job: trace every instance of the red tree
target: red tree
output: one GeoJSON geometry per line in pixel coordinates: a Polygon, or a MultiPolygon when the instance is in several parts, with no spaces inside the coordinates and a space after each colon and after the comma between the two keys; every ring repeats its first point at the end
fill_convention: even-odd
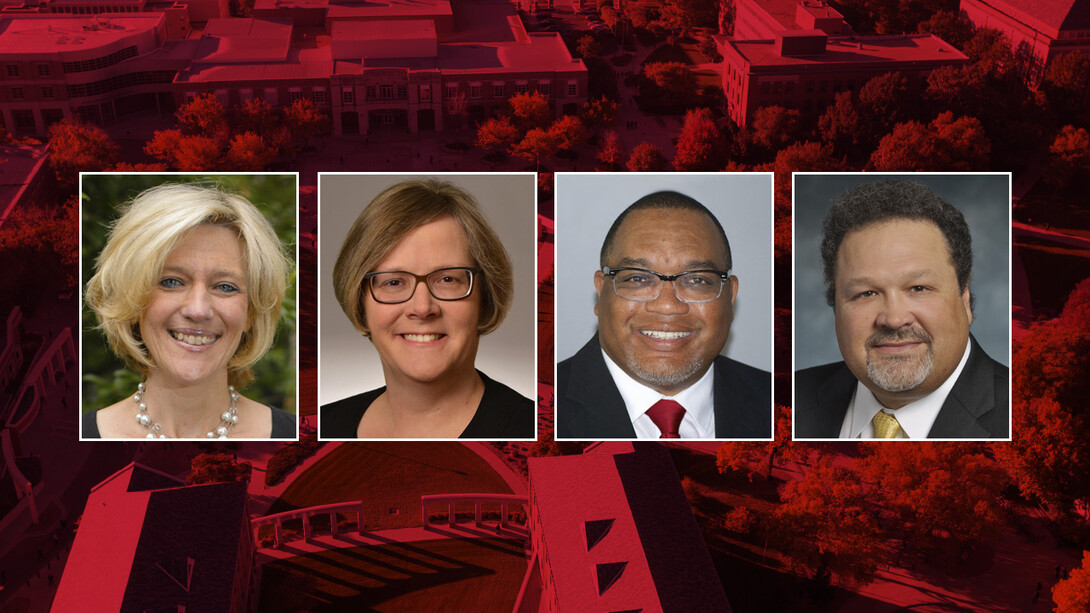
{"type": "Polygon", "coordinates": [[[478,125],[476,145],[481,149],[493,151],[501,151],[506,150],[519,141],[518,131],[509,117],[499,117],[497,118],[490,118],[478,125]]]}
{"type": "Polygon", "coordinates": [[[891,133],[884,137],[870,159],[868,169],[886,171],[969,171],[986,169],[989,163],[991,144],[980,121],[973,117],[959,117],[955,120],[952,113],[946,112],[935,118],[928,127],[913,121],[897,124],[891,133]]]}
{"type": "Polygon", "coordinates": [[[627,169],[632,172],[654,172],[666,170],[669,163],[659,148],[647,142],[642,142],[634,147],[626,165],[627,169]]]}
{"type": "Polygon", "coordinates": [[[688,111],[685,116],[682,128],[677,143],[673,166],[677,171],[713,171],[722,167],[724,146],[721,134],[709,109],[702,108],[688,111]]]}
{"type": "Polygon", "coordinates": [[[535,128],[530,130],[522,140],[513,147],[511,153],[535,163],[536,167],[540,169],[540,161],[543,157],[547,158],[555,154],[559,147],[559,143],[556,134],[542,128],[535,128]]]}
{"type": "Polygon", "coordinates": [[[75,120],[65,119],[51,125],[48,131],[49,145],[49,164],[55,174],[57,181],[66,191],[74,189],[78,182],[78,172],[83,171],[102,171],[110,168],[119,161],[120,149],[101,128],[75,120]]]}
{"type": "Polygon", "coordinates": [[[616,170],[623,162],[625,152],[624,146],[615,130],[609,130],[605,134],[598,152],[597,159],[606,166],[608,170],[616,170]]]}
{"type": "Polygon", "coordinates": [[[277,155],[276,149],[271,147],[259,136],[251,132],[245,132],[235,136],[229,146],[225,158],[226,165],[232,170],[247,171],[264,171],[277,155]]]}
{"type": "Polygon", "coordinates": [[[947,537],[955,539],[965,546],[974,546],[985,542],[1002,529],[1004,516],[997,503],[1006,484],[1002,469],[989,457],[984,454],[982,446],[974,443],[960,443],[897,445],[871,443],[862,445],[865,455],[860,467],[862,478],[875,486],[874,498],[882,498],[887,506],[899,514],[910,540],[918,546],[930,546],[947,537]]]}
{"type": "Polygon", "coordinates": [[[554,114],[545,96],[535,89],[531,92],[518,94],[511,97],[508,102],[512,110],[515,125],[524,133],[534,128],[544,128],[552,122],[554,114]]]}
{"type": "Polygon", "coordinates": [[[1084,551],[1081,567],[1072,570],[1069,577],[1058,582],[1053,588],[1052,595],[1057,608],[1053,610],[1057,613],[1084,613],[1090,610],[1090,551],[1084,551]]]}
{"type": "Polygon", "coordinates": [[[880,535],[868,493],[853,471],[833,464],[831,457],[821,457],[800,481],[789,481],[781,489],[782,504],[776,511],[776,536],[782,550],[789,558],[792,567],[821,583],[859,584],[867,582],[874,576],[881,553],[880,535]]]}

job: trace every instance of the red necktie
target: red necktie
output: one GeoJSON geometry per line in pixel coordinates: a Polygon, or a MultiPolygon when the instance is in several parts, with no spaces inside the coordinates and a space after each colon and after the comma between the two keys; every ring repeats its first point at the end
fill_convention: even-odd
{"type": "Polygon", "coordinates": [[[678,403],[672,400],[663,399],[659,401],[646,411],[647,415],[661,432],[660,438],[681,438],[678,431],[686,410],[678,403]]]}

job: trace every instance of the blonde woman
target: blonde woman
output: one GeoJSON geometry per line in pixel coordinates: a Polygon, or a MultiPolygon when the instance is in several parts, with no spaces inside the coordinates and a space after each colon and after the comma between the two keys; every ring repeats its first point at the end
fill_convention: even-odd
{"type": "Polygon", "coordinates": [[[83,416],[83,438],[295,438],[296,419],[292,414],[262,405],[239,392],[253,377],[250,369],[272,346],[287,284],[289,263],[271,225],[252,203],[238,195],[194,184],[166,184],[144,191],[128,204],[112,229],[86,289],[86,304],[94,311],[111,350],[145,378],[127,399],[83,416]]]}
{"type": "Polygon", "coordinates": [[[535,403],[474,368],[480,337],[499,327],[512,302],[513,274],[509,256],[472,196],[449,183],[432,180],[411,180],[384,189],[358,216],[341,248],[333,273],[334,291],[343,311],[356,329],[372,341],[380,357],[386,386],[320,407],[320,434],[321,438],[533,438],[536,427],[535,403]]]}

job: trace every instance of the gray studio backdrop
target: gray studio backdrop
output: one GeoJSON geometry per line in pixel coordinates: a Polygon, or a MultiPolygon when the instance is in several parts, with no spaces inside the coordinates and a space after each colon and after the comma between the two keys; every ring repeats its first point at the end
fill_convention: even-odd
{"type": "Polygon", "coordinates": [[[599,265],[600,250],[609,227],[625,208],[643,196],[661,190],[677,191],[698,200],[712,211],[723,226],[731,246],[734,267],[732,273],[739,278],[739,290],[735,305],[735,317],[723,355],[764,370],[772,371],[772,233],[773,229],[772,176],[766,173],[661,174],[641,173],[557,173],[555,186],[556,258],[556,360],[561,361],[574,355],[597,330],[597,318],[593,311],[596,298],[593,276],[599,265]]]}
{"type": "Polygon", "coordinates": [[[482,337],[476,361],[478,369],[529,398],[536,399],[535,337],[536,321],[536,177],[531,173],[477,174],[339,174],[319,173],[319,405],[385,386],[380,359],[372,343],[353,328],[337,302],[332,285],[332,271],[338,254],[350,227],[364,207],[382,190],[394,184],[411,179],[434,178],[451,182],[474,196],[511,257],[514,270],[515,291],[514,300],[505,320],[497,330],[482,337]]]}
{"type": "Polygon", "coordinates": [[[856,185],[887,179],[911,180],[923,184],[963,213],[970,228],[973,242],[973,265],[969,287],[975,297],[974,316],[970,331],[993,359],[1009,366],[1010,330],[1010,203],[1008,174],[941,175],[933,174],[866,174],[835,175],[794,174],[794,366],[796,370],[842,360],[835,336],[833,310],[825,303],[825,288],[820,257],[821,223],[833,199],[842,192],[856,185]]]}

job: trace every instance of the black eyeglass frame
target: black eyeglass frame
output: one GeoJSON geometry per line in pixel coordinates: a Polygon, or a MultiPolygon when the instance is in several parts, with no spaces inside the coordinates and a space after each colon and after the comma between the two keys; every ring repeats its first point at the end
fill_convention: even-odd
{"type": "Polygon", "coordinates": [[[671,282],[675,296],[679,301],[689,304],[701,304],[715,301],[721,297],[723,288],[730,279],[730,270],[724,271],[709,269],[702,269],[685,271],[674,275],[665,275],[648,269],[633,267],[612,268],[605,265],[602,269],[603,274],[611,278],[611,284],[615,294],[623,299],[636,302],[651,302],[658,299],[666,281],[671,282]],[[652,275],[664,282],[659,286],[659,290],[654,297],[644,300],[636,299],[625,296],[617,292],[615,284],[617,274],[626,271],[636,271],[652,275]],[[706,300],[688,300],[681,297],[677,291],[677,286],[674,281],[683,276],[697,273],[713,273],[720,277],[721,282],[717,296],[706,300]]]}
{"type": "Polygon", "coordinates": [[[422,275],[418,275],[408,271],[396,270],[376,271],[365,274],[363,280],[367,286],[371,296],[375,301],[381,304],[401,304],[412,299],[418,287],[422,282],[434,299],[442,301],[456,301],[466,299],[472,294],[478,275],[483,275],[482,271],[475,267],[443,267],[422,275]],[[412,290],[404,300],[394,301],[381,300],[375,294],[373,280],[376,275],[396,273],[407,275],[414,278],[415,282],[412,290]],[[444,298],[436,295],[427,281],[430,276],[443,271],[467,271],[469,275],[469,288],[465,295],[455,298],[444,298]]]}

